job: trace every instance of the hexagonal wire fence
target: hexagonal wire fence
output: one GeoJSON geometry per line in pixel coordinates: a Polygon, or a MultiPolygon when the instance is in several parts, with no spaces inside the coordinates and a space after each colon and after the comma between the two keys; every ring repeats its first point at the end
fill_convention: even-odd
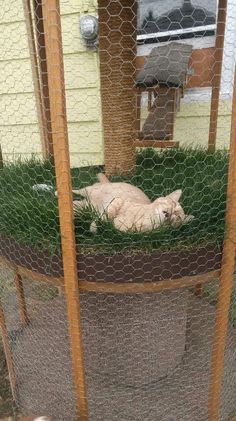
{"type": "Polygon", "coordinates": [[[131,0],[60,0],[15,0],[10,2],[4,1],[0,11],[1,37],[0,83],[1,89],[0,249],[1,259],[0,286],[0,325],[13,397],[22,415],[48,415],[52,420],[71,421],[207,421],[228,420],[236,414],[236,311],[234,282],[236,211],[236,128],[236,90],[234,82],[236,31],[234,20],[236,6],[233,1],[220,0],[209,5],[204,0],[156,2],[131,0]]]}

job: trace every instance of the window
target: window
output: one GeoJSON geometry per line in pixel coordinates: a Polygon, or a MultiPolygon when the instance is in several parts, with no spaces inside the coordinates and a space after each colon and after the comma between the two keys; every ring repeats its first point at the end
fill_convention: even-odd
{"type": "Polygon", "coordinates": [[[138,34],[138,43],[143,44],[190,38],[197,38],[205,36],[214,35],[216,27],[216,22],[217,0],[139,0],[138,34]]]}

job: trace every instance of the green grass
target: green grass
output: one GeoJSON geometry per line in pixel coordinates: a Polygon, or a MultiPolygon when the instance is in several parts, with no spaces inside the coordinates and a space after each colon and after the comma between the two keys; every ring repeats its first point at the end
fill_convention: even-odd
{"type": "MultiPolygon", "coordinates": [[[[134,232],[122,233],[115,229],[111,221],[102,222],[89,207],[75,217],[75,228],[76,240],[82,251],[87,252],[95,251],[108,253],[122,251],[136,252],[140,250],[148,252],[158,249],[164,250],[193,247],[199,244],[206,244],[214,242],[222,242],[224,231],[224,220],[226,193],[228,156],[226,151],[221,151],[211,154],[202,149],[187,149],[156,151],[147,148],[137,155],[137,171],[132,177],[114,177],[113,181],[122,180],[127,181],[141,188],[152,200],[179,188],[183,190],[182,204],[186,213],[195,215],[195,219],[187,225],[177,228],[168,227],[157,229],[147,233],[134,232]],[[89,232],[89,226],[94,217],[98,220],[98,231],[95,235],[89,232]]],[[[51,184],[56,190],[55,172],[52,165],[49,161],[43,162],[33,158],[28,161],[21,161],[5,166],[0,173],[0,233],[10,236],[25,244],[29,244],[36,248],[45,249],[52,253],[59,252],[60,248],[60,234],[57,201],[53,193],[43,192],[39,193],[31,189],[33,185],[39,183],[51,184]]],[[[96,174],[102,170],[98,167],[72,169],[72,177],[73,187],[77,188],[91,184],[96,180],[96,174]]]]}

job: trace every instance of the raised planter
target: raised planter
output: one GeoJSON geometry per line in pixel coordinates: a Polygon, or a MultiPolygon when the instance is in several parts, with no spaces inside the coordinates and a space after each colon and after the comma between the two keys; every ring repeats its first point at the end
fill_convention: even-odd
{"type": "MultiPolygon", "coordinates": [[[[123,294],[88,292],[82,294],[81,299],[83,340],[86,372],[92,373],[107,382],[126,386],[139,387],[155,382],[171,373],[181,361],[185,348],[188,298],[188,290],[180,289],[166,292],[135,294],[136,293],[123,294]]],[[[163,280],[174,279],[202,274],[213,271],[220,268],[222,249],[216,245],[201,246],[196,249],[165,252],[156,251],[152,254],[135,254],[119,253],[111,255],[101,254],[85,254],[77,253],[78,273],[79,279],[96,283],[157,283],[163,280]]],[[[62,257],[57,255],[51,256],[45,252],[41,252],[20,244],[14,240],[1,235],[0,240],[0,254],[16,265],[50,277],[63,277],[62,257]]]]}
{"type": "MultiPolygon", "coordinates": [[[[178,279],[185,276],[193,276],[207,273],[219,269],[221,265],[222,251],[222,247],[216,244],[209,244],[191,249],[172,251],[155,251],[151,254],[142,253],[128,254],[128,252],[111,254],[111,255],[99,253],[81,254],[78,249],[77,256],[77,262],[79,279],[84,280],[97,282],[101,281],[106,282],[113,282],[126,283],[134,282],[138,283],[149,282],[156,282],[168,279],[178,279]]],[[[62,259],[60,255],[50,255],[46,252],[43,252],[21,244],[13,239],[5,236],[0,236],[0,255],[17,265],[39,273],[43,275],[54,277],[63,277],[63,271],[62,259]]]]}

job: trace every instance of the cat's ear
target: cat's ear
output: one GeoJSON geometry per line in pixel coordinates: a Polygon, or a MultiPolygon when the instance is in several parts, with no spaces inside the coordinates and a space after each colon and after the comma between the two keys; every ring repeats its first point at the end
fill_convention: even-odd
{"type": "Polygon", "coordinates": [[[177,190],[173,192],[166,196],[167,197],[177,202],[179,201],[182,194],[182,190],[180,189],[178,190],[177,190]]]}
{"type": "Polygon", "coordinates": [[[97,178],[99,182],[104,184],[105,183],[110,183],[109,179],[107,178],[105,174],[101,173],[99,173],[98,175],[97,173],[97,178]]]}

